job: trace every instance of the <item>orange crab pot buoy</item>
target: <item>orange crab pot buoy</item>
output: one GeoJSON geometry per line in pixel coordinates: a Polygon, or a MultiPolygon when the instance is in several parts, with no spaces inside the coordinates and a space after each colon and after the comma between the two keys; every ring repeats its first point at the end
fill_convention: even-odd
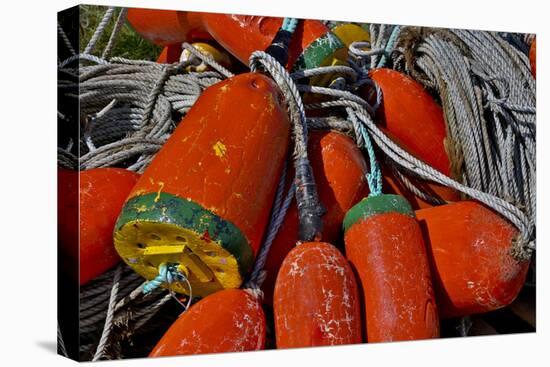
{"type": "Polygon", "coordinates": [[[470,201],[459,202],[416,211],[416,215],[424,232],[431,261],[433,278],[439,310],[441,317],[454,317],[491,311],[508,305],[515,299],[524,283],[530,261],[517,262],[510,254],[510,249],[518,231],[504,219],[478,202],[470,201]]]}
{"type": "Polygon", "coordinates": [[[369,71],[369,76],[380,88],[382,92],[382,104],[378,111],[377,116],[384,131],[406,150],[444,174],[450,176],[450,162],[445,149],[446,127],[441,107],[437,104],[423,86],[411,78],[399,72],[389,69],[382,68],[369,71]]]}
{"type": "MultiPolygon", "coordinates": [[[[336,243],[341,231],[341,224],[346,212],[358,201],[367,186],[365,176],[367,167],[361,152],[351,138],[341,133],[333,131],[312,131],[309,136],[308,145],[308,154],[312,168],[319,198],[326,210],[323,219],[322,239],[330,243],[336,243]]],[[[264,302],[272,305],[272,296],[278,271],[285,257],[298,241],[298,213],[295,200],[289,208],[284,220],[272,244],[265,264],[266,278],[262,286],[264,293],[264,302]]],[[[294,177],[290,173],[288,177],[294,177]]]]}
{"type": "MultiPolygon", "coordinates": [[[[270,45],[283,23],[283,18],[227,14],[202,13],[202,20],[205,28],[215,40],[244,64],[248,64],[249,57],[254,51],[267,49],[270,45]]],[[[331,33],[328,27],[318,20],[302,20],[298,25],[290,41],[287,69],[295,68],[302,69],[330,65],[336,57],[345,61],[346,50],[344,44],[335,36],[331,33]]]]}
{"type": "Polygon", "coordinates": [[[536,39],[534,39],[530,47],[529,53],[529,57],[532,74],[536,79],[536,39]]]}
{"type": "Polygon", "coordinates": [[[379,342],[435,338],[439,336],[439,323],[436,305],[432,288],[430,271],[425,247],[421,231],[410,204],[401,196],[385,194],[366,198],[353,207],[346,215],[344,222],[346,255],[359,277],[364,297],[364,319],[368,342],[379,342]]]}
{"type": "Polygon", "coordinates": [[[162,337],[148,357],[202,354],[261,350],[265,347],[266,324],[265,317],[260,302],[253,296],[243,290],[237,289],[226,289],[206,297],[192,306],[179,317],[162,337]]]}
{"type": "Polygon", "coordinates": [[[130,191],[139,178],[138,174],[124,169],[116,168],[98,168],[79,172],[80,194],[77,186],[73,184],[66,186],[66,182],[78,182],[70,177],[79,173],[75,171],[59,169],[58,174],[60,182],[60,187],[67,186],[60,193],[60,210],[66,219],[60,219],[60,242],[68,260],[78,262],[80,266],[80,285],[85,284],[117,264],[121,260],[114,248],[112,235],[116,220],[130,191]],[[79,229],[65,226],[62,223],[71,223],[70,216],[74,215],[78,216],[80,212],[79,221],[79,229]],[[71,209],[62,203],[73,204],[71,209]],[[79,200],[79,208],[73,206],[79,200]]]}
{"type": "Polygon", "coordinates": [[[285,259],[280,269],[277,279],[274,296],[274,313],[277,349],[316,346],[341,345],[358,343],[362,342],[360,304],[358,290],[353,272],[344,256],[333,246],[327,243],[319,242],[308,242],[296,246],[285,259]]]}
{"type": "MultiPolygon", "coordinates": [[[[288,147],[290,125],[281,93],[274,82],[263,74],[247,73],[230,78],[206,89],[147,168],[131,193],[117,222],[114,235],[116,249],[126,263],[148,280],[158,276],[158,267],[164,263],[174,264],[190,280],[193,295],[204,296],[225,288],[238,288],[251,268],[268,222],[271,206],[288,147]]],[[[176,292],[189,294],[186,282],[174,282],[170,287],[176,292]]]]}
{"type": "Polygon", "coordinates": [[[158,45],[165,46],[178,44],[200,40],[207,40],[212,38],[204,29],[199,14],[201,13],[169,10],[134,8],[129,8],[127,14],[127,19],[132,28],[142,37],[158,45]]]}

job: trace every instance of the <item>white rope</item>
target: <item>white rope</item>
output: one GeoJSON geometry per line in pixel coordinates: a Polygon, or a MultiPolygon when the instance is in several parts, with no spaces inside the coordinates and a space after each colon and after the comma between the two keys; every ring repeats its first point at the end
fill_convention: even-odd
{"type": "Polygon", "coordinates": [[[105,321],[105,325],[95,354],[92,361],[97,361],[103,356],[109,337],[110,333],[112,329],[112,324],[114,313],[114,307],[117,300],[120,279],[123,266],[119,265],[116,270],[113,279],[113,285],[111,289],[109,303],[107,310],[107,315],[105,321]]]}

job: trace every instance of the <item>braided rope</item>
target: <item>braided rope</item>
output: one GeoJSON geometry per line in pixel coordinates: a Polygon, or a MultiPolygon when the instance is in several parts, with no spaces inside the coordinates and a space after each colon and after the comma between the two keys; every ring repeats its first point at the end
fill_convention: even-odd
{"type": "Polygon", "coordinates": [[[88,43],[83,52],[83,54],[91,54],[96,44],[101,37],[105,30],[107,25],[116,9],[115,7],[109,7],[104,14],[101,20],[94,33],[90,39],[88,43]]]}
{"type": "Polygon", "coordinates": [[[58,21],[57,25],[58,35],[60,36],[68,50],[70,51],[71,55],[76,55],[77,53],[73,47],[68,37],[59,23],[58,21]]]}
{"type": "Polygon", "coordinates": [[[105,324],[100,340],[99,344],[92,360],[93,361],[97,361],[103,356],[106,345],[108,341],[109,336],[112,329],[112,325],[114,313],[114,307],[117,299],[119,288],[119,284],[122,270],[122,266],[119,265],[116,270],[113,279],[113,285],[111,289],[109,303],[107,310],[107,316],[106,314],[105,324]]]}
{"type": "Polygon", "coordinates": [[[127,8],[121,8],[114,27],[107,44],[104,49],[101,57],[106,60],[108,56],[112,50],[114,46],[114,44],[117,39],[117,37],[121,30],[125,22],[127,13],[127,8]]]}
{"type": "Polygon", "coordinates": [[[304,107],[299,90],[294,81],[286,70],[275,58],[263,51],[255,51],[250,57],[249,63],[252,71],[262,70],[270,74],[281,90],[287,102],[289,115],[291,122],[294,141],[294,147],[293,158],[294,158],[296,197],[299,219],[299,239],[303,241],[310,241],[321,236],[322,221],[321,216],[325,212],[319,200],[314,179],[307,152],[307,137],[308,133],[304,107]]]}

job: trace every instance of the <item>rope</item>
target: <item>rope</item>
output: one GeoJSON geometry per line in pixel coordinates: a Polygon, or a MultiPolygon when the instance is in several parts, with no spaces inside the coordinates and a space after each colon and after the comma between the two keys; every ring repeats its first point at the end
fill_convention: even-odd
{"type": "Polygon", "coordinates": [[[363,147],[367,150],[367,154],[369,158],[370,168],[370,172],[366,175],[370,193],[369,196],[378,196],[382,194],[382,177],[381,170],[375,155],[373,146],[370,137],[364,125],[360,123],[353,109],[349,107],[346,110],[349,118],[354,128],[357,139],[357,143],[360,148],[363,147]]]}
{"type": "MultiPolygon", "coordinates": [[[[370,52],[354,50],[362,45],[351,45],[349,57],[362,67],[357,72],[367,77],[368,69],[383,64],[384,56],[392,56],[394,68],[409,72],[412,77],[440,95],[447,127],[446,148],[450,158],[452,175],[464,186],[459,187],[445,179],[438,178],[436,182],[455,188],[473,198],[480,200],[512,222],[520,232],[510,252],[519,260],[528,259],[535,247],[535,215],[536,209],[535,186],[535,134],[535,84],[530,72],[527,56],[507,40],[505,36],[490,32],[459,30],[438,30],[410,27],[399,28],[370,24],[372,48],[370,52]],[[382,60],[376,60],[382,54],[382,60]]],[[[397,167],[402,176],[413,176],[434,179],[434,174],[416,165],[381,141],[383,135],[379,134],[375,143],[394,153],[389,161],[397,167]]],[[[341,105],[343,101],[337,102],[332,101],[321,107],[341,105]]],[[[415,185],[409,180],[407,187],[415,185]]],[[[424,190],[416,187],[416,193],[424,190]]]]}
{"type": "Polygon", "coordinates": [[[57,25],[58,35],[60,36],[67,48],[73,56],[77,54],[66,34],[61,26],[58,21],[57,25]]]}
{"type": "Polygon", "coordinates": [[[393,50],[394,45],[399,35],[401,28],[400,26],[394,26],[392,30],[391,34],[384,48],[384,51],[380,60],[377,66],[379,68],[384,67],[386,63],[387,55],[389,55],[393,50]]]}
{"type": "Polygon", "coordinates": [[[535,82],[531,75],[527,56],[496,33],[489,32],[458,30],[443,31],[424,34],[413,28],[406,28],[402,44],[405,67],[415,78],[428,87],[432,88],[440,95],[447,125],[447,146],[452,164],[453,176],[458,178],[466,185],[504,200],[516,208],[513,215],[508,209],[497,210],[514,223],[521,233],[513,248],[514,255],[519,259],[528,259],[535,247],[536,187],[536,165],[535,82]],[[411,48],[410,44],[416,44],[416,48],[411,48]]]}
{"type": "Polygon", "coordinates": [[[298,19],[294,18],[284,18],[283,23],[281,27],[281,29],[290,33],[294,33],[298,23],[298,19]]]}
{"type": "Polygon", "coordinates": [[[225,77],[230,78],[235,75],[230,71],[214,60],[214,58],[207,54],[202,53],[189,43],[183,43],[182,46],[183,49],[187,50],[194,56],[211,67],[225,77]]]}
{"type": "Polygon", "coordinates": [[[127,8],[121,8],[114,27],[109,38],[108,42],[103,51],[101,58],[106,59],[112,50],[113,47],[118,35],[120,32],[125,22],[127,13],[127,8]]]}
{"type": "Polygon", "coordinates": [[[68,355],[63,338],[59,325],[59,322],[57,325],[57,339],[58,353],[62,354],[63,356],[68,357],[68,355]]]}
{"type": "Polygon", "coordinates": [[[113,280],[113,285],[110,294],[109,305],[107,311],[107,315],[105,321],[105,325],[95,354],[92,361],[97,361],[103,356],[106,345],[108,341],[112,326],[114,311],[114,307],[117,299],[119,287],[120,277],[121,277],[122,267],[119,265],[116,270],[113,280]]]}
{"type": "Polygon", "coordinates": [[[142,290],[144,294],[148,294],[159,287],[164,284],[168,285],[178,278],[183,279],[184,275],[180,273],[177,269],[177,265],[163,263],[159,265],[159,275],[155,278],[145,283],[142,290]]]}
{"type": "Polygon", "coordinates": [[[175,282],[186,282],[189,292],[188,302],[187,305],[183,305],[175,295],[172,289],[169,289],[171,295],[177,302],[181,304],[185,311],[190,307],[192,299],[192,287],[189,281],[186,276],[177,269],[178,265],[176,264],[171,264],[161,263],[159,266],[159,273],[157,277],[149,281],[144,283],[142,290],[145,295],[150,294],[150,293],[163,285],[167,285],[168,286],[175,282]]]}
{"type": "Polygon", "coordinates": [[[82,54],[91,54],[98,40],[99,40],[106,28],[108,23],[116,9],[115,7],[109,7],[104,14],[103,17],[89,41],[82,54]]]}
{"type": "Polygon", "coordinates": [[[268,73],[275,81],[281,90],[287,101],[289,116],[293,127],[294,147],[293,153],[295,173],[296,198],[299,217],[299,239],[303,241],[309,241],[320,238],[322,225],[321,215],[325,212],[319,200],[312,171],[307,154],[307,127],[304,107],[297,86],[283,66],[273,57],[262,51],[256,51],[251,55],[249,63],[252,71],[262,70],[268,73]]]}
{"type": "MultiPolygon", "coordinates": [[[[59,87],[68,96],[79,100],[82,115],[86,118],[84,125],[79,164],[81,169],[87,169],[124,164],[126,168],[141,172],[166,140],[177,124],[173,117],[185,115],[205,88],[222,80],[221,76],[216,72],[190,73],[181,73],[189,63],[170,65],[143,62],[139,63],[114,57],[111,62],[79,68],[80,82],[61,83],[59,87]],[[80,94],[73,92],[79,85],[80,94]]],[[[73,163],[66,153],[60,158],[66,167],[73,163]]],[[[205,63],[212,61],[205,58],[205,63]]]]}
{"type": "Polygon", "coordinates": [[[265,52],[274,58],[278,62],[282,65],[286,65],[288,61],[289,53],[289,49],[293,33],[294,33],[298,23],[298,19],[292,18],[284,18],[283,22],[280,28],[275,35],[271,43],[267,48],[265,52]]]}
{"type": "Polygon", "coordinates": [[[268,227],[268,231],[263,243],[260,248],[261,249],[255,261],[254,267],[248,279],[245,283],[244,288],[249,289],[254,289],[260,291],[260,289],[266,276],[264,269],[267,258],[273,242],[283,222],[289,207],[294,197],[295,188],[293,183],[284,196],[284,189],[286,182],[286,175],[287,167],[285,163],[281,177],[279,181],[270,219],[268,227]]]}

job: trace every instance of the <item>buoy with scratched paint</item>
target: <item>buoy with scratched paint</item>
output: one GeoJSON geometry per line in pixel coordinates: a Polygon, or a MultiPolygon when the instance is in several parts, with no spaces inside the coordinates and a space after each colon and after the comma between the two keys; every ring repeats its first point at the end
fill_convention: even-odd
{"type": "Polygon", "coordinates": [[[524,283],[529,265],[529,261],[518,262],[509,254],[512,244],[518,232],[514,226],[488,208],[475,201],[464,201],[415,211],[424,234],[431,262],[434,285],[440,315],[444,318],[461,316],[491,311],[508,305],[515,299],[524,283]]]}
{"type": "Polygon", "coordinates": [[[79,284],[83,285],[108,270],[118,263],[120,259],[114,248],[112,234],[117,217],[120,212],[128,194],[139,178],[139,174],[120,168],[98,168],[78,172],[64,169],[58,169],[59,190],[58,197],[60,215],[59,226],[59,235],[62,251],[69,261],[79,262],[79,284]],[[72,217],[80,218],[75,221],[72,217]]]}
{"type": "Polygon", "coordinates": [[[532,74],[535,79],[536,77],[536,39],[534,39],[530,47],[529,53],[529,57],[531,69],[532,74]]]}
{"type": "Polygon", "coordinates": [[[317,346],[340,345],[360,343],[362,339],[361,326],[360,304],[358,290],[354,274],[345,257],[332,245],[324,242],[307,242],[298,245],[286,256],[277,277],[273,301],[276,341],[277,349],[317,346]]]}
{"type": "MultiPolygon", "coordinates": [[[[202,13],[203,25],[216,41],[243,63],[248,64],[249,57],[255,50],[266,50],[283,24],[283,18],[274,17],[207,13],[202,13]]],[[[347,50],[342,42],[320,21],[307,19],[299,22],[290,42],[287,69],[303,69],[331,65],[335,59],[346,60],[347,50]]]]}
{"type": "Polygon", "coordinates": [[[253,296],[241,289],[226,289],[207,296],[192,306],[179,317],[165,333],[149,355],[149,357],[157,357],[166,356],[249,351],[264,349],[266,336],[266,320],[260,302],[253,296]]]}
{"type": "MultiPolygon", "coordinates": [[[[358,200],[365,189],[368,189],[365,176],[367,169],[362,153],[352,139],[341,133],[333,131],[311,131],[308,140],[308,155],[312,168],[319,198],[326,210],[322,218],[323,222],[322,237],[325,242],[336,243],[341,232],[341,224],[345,214],[358,200]]],[[[266,278],[262,285],[265,303],[271,305],[273,297],[273,292],[278,271],[285,257],[298,241],[298,213],[295,201],[293,201],[277,234],[272,244],[265,264],[266,278]]],[[[293,173],[289,173],[287,177],[293,177],[293,173]]]]}
{"type": "MultiPolygon", "coordinates": [[[[390,69],[382,68],[369,71],[370,78],[379,86],[382,92],[382,104],[376,113],[381,128],[402,147],[421,160],[425,162],[447,176],[451,176],[451,165],[445,148],[446,140],[446,127],[441,107],[436,103],[423,86],[411,78],[399,72],[390,69]]],[[[364,89],[360,92],[363,98],[369,99],[368,94],[373,89],[364,89]]]]}
{"type": "MultiPolygon", "coordinates": [[[[250,270],[264,233],[289,142],[289,121],[281,92],[271,79],[259,73],[248,73],[235,76],[206,89],[147,168],[131,193],[117,222],[114,235],[116,249],[124,261],[149,281],[158,275],[158,266],[163,263],[177,264],[178,270],[190,280],[193,296],[203,296],[225,288],[237,288],[250,270]]],[[[186,282],[174,282],[169,286],[176,292],[189,294],[186,282]]]]}
{"type": "Polygon", "coordinates": [[[380,342],[434,338],[439,337],[439,322],[425,246],[421,231],[410,204],[401,196],[384,194],[363,199],[347,213],[344,221],[346,256],[359,277],[363,293],[364,308],[363,315],[368,342],[380,342]]]}
{"type": "Polygon", "coordinates": [[[188,12],[172,10],[151,9],[139,8],[128,8],[127,15],[127,20],[131,27],[135,31],[142,37],[158,45],[164,46],[180,44],[184,42],[190,42],[213,39],[205,30],[200,19],[199,13],[195,12],[188,12]]]}

